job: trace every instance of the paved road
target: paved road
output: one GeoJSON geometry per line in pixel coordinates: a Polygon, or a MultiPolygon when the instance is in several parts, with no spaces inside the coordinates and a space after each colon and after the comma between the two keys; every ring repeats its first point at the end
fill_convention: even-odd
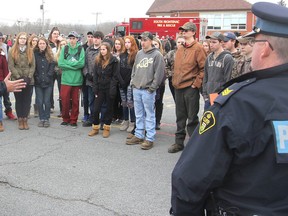
{"type": "MultiPolygon", "coordinates": [[[[170,194],[171,190],[170,181],[171,172],[181,153],[171,154],[167,153],[168,147],[174,142],[175,122],[175,106],[168,87],[166,90],[164,104],[164,109],[161,130],[157,132],[155,147],[147,151],[141,150],[139,145],[133,146],[125,145],[126,132],[119,131],[119,126],[114,125],[111,131],[111,136],[105,139],[100,135],[93,137],[88,137],[89,128],[82,127],[80,123],[77,129],[73,129],[69,126],[64,128],[60,126],[61,119],[56,117],[59,111],[57,107],[51,118],[51,128],[37,128],[38,119],[32,116],[29,120],[30,131],[21,131],[17,129],[17,121],[3,120],[5,131],[0,134],[0,216],[109,216],[166,216],[170,207],[170,194]]],[[[84,115],[80,114],[80,118],[84,115]]]]}

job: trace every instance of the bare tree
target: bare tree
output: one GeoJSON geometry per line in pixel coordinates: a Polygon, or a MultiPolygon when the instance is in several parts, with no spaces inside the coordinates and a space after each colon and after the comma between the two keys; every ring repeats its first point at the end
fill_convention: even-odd
{"type": "Polygon", "coordinates": [[[286,3],[285,0],[281,0],[277,3],[280,5],[286,7],[286,3]]]}
{"type": "MultiPolygon", "coordinates": [[[[95,25],[85,25],[80,23],[74,24],[51,23],[51,20],[47,19],[45,21],[44,28],[42,25],[41,19],[32,22],[27,19],[25,20],[18,20],[12,25],[8,25],[4,23],[0,23],[0,29],[3,34],[8,34],[13,35],[23,31],[23,32],[39,34],[48,34],[53,27],[56,26],[60,29],[61,34],[68,35],[69,32],[73,30],[82,35],[85,36],[88,31],[95,31],[95,25]],[[44,32],[41,31],[44,30],[44,32]]],[[[116,26],[117,22],[108,22],[104,23],[99,23],[97,29],[103,32],[104,34],[105,35],[111,32],[114,27],[116,26]]]]}

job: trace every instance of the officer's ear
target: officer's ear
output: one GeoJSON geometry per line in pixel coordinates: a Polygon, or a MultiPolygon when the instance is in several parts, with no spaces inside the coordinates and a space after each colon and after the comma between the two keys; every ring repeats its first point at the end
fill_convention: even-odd
{"type": "Polygon", "coordinates": [[[262,43],[265,43],[263,44],[263,48],[261,54],[265,59],[267,57],[270,56],[273,51],[273,49],[269,42],[267,41],[262,43]]]}

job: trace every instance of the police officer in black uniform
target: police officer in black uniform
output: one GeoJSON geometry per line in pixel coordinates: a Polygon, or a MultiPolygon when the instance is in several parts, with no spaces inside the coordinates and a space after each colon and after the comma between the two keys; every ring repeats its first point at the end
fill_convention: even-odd
{"type": "Polygon", "coordinates": [[[172,211],[174,216],[196,216],[205,215],[248,216],[288,216],[288,210],[288,8],[276,4],[264,2],[257,2],[252,7],[252,12],[258,17],[253,31],[245,36],[255,37],[248,42],[253,46],[251,67],[254,71],[241,76],[227,83],[224,89],[215,100],[213,106],[203,114],[201,121],[190,139],[172,173],[172,211]]]}

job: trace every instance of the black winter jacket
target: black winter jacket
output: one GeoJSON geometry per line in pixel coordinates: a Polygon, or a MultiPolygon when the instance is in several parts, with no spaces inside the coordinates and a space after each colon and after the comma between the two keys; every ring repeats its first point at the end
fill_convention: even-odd
{"type": "Polygon", "coordinates": [[[93,79],[93,90],[96,96],[99,92],[100,91],[104,91],[110,89],[110,95],[111,97],[115,97],[117,93],[117,76],[119,73],[119,62],[116,57],[111,54],[111,56],[109,64],[104,68],[100,65],[99,64],[95,64],[93,79]]]}
{"type": "Polygon", "coordinates": [[[128,57],[129,57],[127,52],[120,54],[120,71],[118,76],[118,80],[121,88],[127,88],[129,85],[131,80],[131,76],[133,64],[131,65],[128,64],[128,57]]]}
{"type": "Polygon", "coordinates": [[[35,62],[36,64],[34,76],[35,82],[35,86],[44,88],[46,87],[53,86],[53,78],[55,71],[55,65],[56,65],[54,61],[50,62],[46,59],[45,54],[44,52],[35,51],[34,53],[35,57],[35,62]]]}

